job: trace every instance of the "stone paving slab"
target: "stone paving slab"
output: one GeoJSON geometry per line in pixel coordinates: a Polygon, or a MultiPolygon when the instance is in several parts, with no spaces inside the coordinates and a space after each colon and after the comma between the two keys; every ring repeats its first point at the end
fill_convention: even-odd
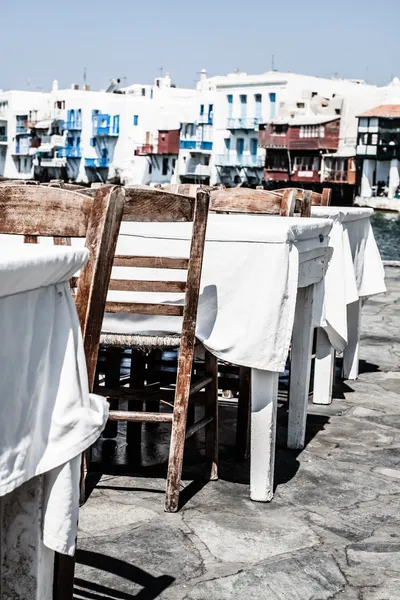
{"type": "MultiPolygon", "coordinates": [[[[275,498],[268,504],[250,502],[249,496],[249,462],[238,464],[233,459],[235,408],[229,404],[221,406],[221,457],[220,480],[212,483],[200,482],[202,437],[188,445],[184,473],[184,492],[188,494],[187,502],[178,514],[163,513],[163,499],[168,438],[164,430],[152,430],[151,434],[158,443],[155,456],[162,464],[159,469],[154,458],[146,458],[146,468],[132,475],[113,470],[111,458],[105,460],[104,475],[92,475],[96,484],[88,501],[81,511],[75,594],[75,599],[164,600],[400,600],[400,269],[387,268],[388,293],[368,300],[363,309],[362,372],[357,382],[336,382],[332,406],[309,406],[306,449],[300,453],[286,450],[287,407],[282,393],[278,419],[275,498]]],[[[108,441],[112,457],[124,456],[124,441],[121,435],[116,441],[108,441]]]]}

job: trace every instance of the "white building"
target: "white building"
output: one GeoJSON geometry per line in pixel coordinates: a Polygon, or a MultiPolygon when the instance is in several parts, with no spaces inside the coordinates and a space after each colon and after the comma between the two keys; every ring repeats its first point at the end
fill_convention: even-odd
{"type": "MultiPolygon", "coordinates": [[[[284,118],[288,119],[314,117],[319,114],[331,113],[340,117],[346,97],[356,92],[367,94],[374,88],[359,81],[320,78],[311,76],[271,71],[260,75],[248,75],[244,73],[233,73],[223,77],[214,77],[200,83],[198,88],[205,85],[214,89],[214,116],[213,147],[211,183],[221,182],[230,185],[245,183],[253,185],[262,183],[265,160],[265,151],[258,146],[258,131],[260,123],[267,123],[284,118]]],[[[356,117],[352,115],[353,127],[356,127],[356,117]]]]}
{"type": "Polygon", "coordinates": [[[178,154],[178,146],[173,157],[163,157],[159,174],[146,156],[136,151],[163,131],[173,127],[179,130],[181,116],[190,98],[195,95],[195,90],[176,89],[171,83],[170,77],[166,75],[150,86],[134,85],[124,90],[104,91],[91,91],[87,85],[82,89],[75,85],[71,89],[59,90],[56,80],[50,93],[36,93],[17,91],[0,93],[0,176],[7,178],[28,178],[35,177],[42,180],[61,178],[79,182],[118,181],[125,183],[161,183],[172,179],[178,154]]]}

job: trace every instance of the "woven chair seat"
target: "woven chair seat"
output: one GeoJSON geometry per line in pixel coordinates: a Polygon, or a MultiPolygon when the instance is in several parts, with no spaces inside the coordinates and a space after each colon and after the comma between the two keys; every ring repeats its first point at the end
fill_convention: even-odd
{"type": "Polygon", "coordinates": [[[112,346],[116,347],[138,349],[147,352],[157,349],[179,348],[181,336],[169,334],[163,335],[146,335],[134,334],[112,333],[102,333],[100,339],[100,344],[104,346],[112,346]]]}

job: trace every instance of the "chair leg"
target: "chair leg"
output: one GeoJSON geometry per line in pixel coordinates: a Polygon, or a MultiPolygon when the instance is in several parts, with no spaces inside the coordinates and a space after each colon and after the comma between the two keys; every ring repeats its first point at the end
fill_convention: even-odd
{"type": "Polygon", "coordinates": [[[206,416],[210,416],[214,418],[205,428],[205,448],[209,469],[209,480],[218,480],[218,359],[206,350],[205,357],[205,365],[206,375],[212,376],[212,382],[205,388],[206,402],[206,416]]]}
{"type": "Polygon", "coordinates": [[[72,557],[55,553],[53,587],[53,600],[72,600],[73,598],[74,579],[75,567],[75,557],[72,557]]]}
{"type": "MultiPolygon", "coordinates": [[[[130,387],[136,389],[140,389],[144,388],[145,374],[145,355],[139,350],[132,350],[131,362],[130,387]]],[[[141,452],[142,428],[142,422],[127,422],[126,438],[130,457],[134,460],[140,460],[141,452]]],[[[143,402],[139,406],[137,401],[132,400],[128,402],[128,411],[143,411],[143,402]]]]}
{"type": "Polygon", "coordinates": [[[186,432],[187,418],[190,388],[192,365],[194,348],[189,348],[184,351],[181,349],[178,364],[178,371],[174,405],[171,437],[166,492],[164,510],[167,512],[177,512],[179,508],[179,498],[183,461],[184,447],[186,432]]]}
{"type": "Polygon", "coordinates": [[[247,457],[248,451],[249,434],[250,424],[251,392],[250,380],[251,374],[251,369],[246,367],[240,367],[239,384],[239,393],[237,415],[236,442],[236,456],[237,460],[242,460],[247,457]]]}
{"type": "MultiPolygon", "coordinates": [[[[112,346],[106,348],[105,375],[105,386],[112,389],[120,388],[120,368],[122,349],[117,347],[110,347],[112,346]]],[[[102,435],[103,438],[116,438],[118,431],[118,421],[108,421],[102,435]]],[[[118,410],[118,399],[109,399],[110,410],[118,410]]]]}

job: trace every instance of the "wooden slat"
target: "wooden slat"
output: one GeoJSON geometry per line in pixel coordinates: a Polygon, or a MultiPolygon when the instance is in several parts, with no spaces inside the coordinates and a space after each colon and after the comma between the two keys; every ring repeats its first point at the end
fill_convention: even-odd
{"type": "Polygon", "coordinates": [[[204,417],[195,422],[194,424],[187,428],[185,436],[185,440],[189,438],[195,433],[213,421],[213,417],[204,417]]]}
{"type": "Polygon", "coordinates": [[[19,235],[28,235],[70,237],[85,237],[88,225],[89,217],[94,201],[77,193],[59,188],[57,189],[41,186],[13,185],[11,186],[0,186],[0,233],[7,233],[19,235]]]}
{"type": "Polygon", "coordinates": [[[186,281],[162,281],[128,280],[124,280],[110,280],[109,290],[118,291],[147,292],[158,292],[162,293],[179,292],[184,292],[186,288],[186,281]]]}
{"type": "Polygon", "coordinates": [[[295,190],[289,190],[283,190],[282,196],[282,200],[281,207],[279,212],[280,216],[292,217],[294,215],[296,199],[296,194],[295,190]]]}
{"type": "Polygon", "coordinates": [[[120,255],[115,256],[113,266],[117,267],[133,267],[146,268],[169,269],[173,269],[188,270],[189,259],[185,258],[154,257],[120,255]]]}
{"type": "Polygon", "coordinates": [[[161,189],[147,188],[131,186],[132,187],[125,187],[126,197],[123,216],[123,221],[150,222],[184,222],[193,221],[195,202],[195,198],[176,194],[161,189]]]}
{"type": "Polygon", "coordinates": [[[54,243],[55,245],[66,246],[71,246],[71,240],[70,238],[62,237],[54,237],[54,243]]]}
{"type": "Polygon", "coordinates": [[[167,304],[138,303],[130,302],[120,302],[108,301],[106,304],[105,312],[112,313],[121,313],[128,314],[126,313],[149,315],[183,316],[184,311],[184,307],[179,305],[167,304]]]}
{"type": "Polygon", "coordinates": [[[155,413],[145,412],[123,411],[109,411],[109,420],[114,421],[141,422],[172,422],[173,418],[173,413],[155,413]]]}
{"type": "Polygon", "coordinates": [[[203,378],[195,383],[191,385],[189,394],[191,395],[196,393],[204,388],[214,380],[211,376],[208,376],[203,378]]]}
{"type": "Polygon", "coordinates": [[[332,190],[331,188],[323,188],[321,202],[321,206],[330,206],[331,202],[332,190]]]}
{"type": "Polygon", "coordinates": [[[37,244],[38,242],[38,236],[34,235],[25,235],[24,238],[24,243],[31,244],[37,244]]]}
{"type": "Polygon", "coordinates": [[[211,201],[210,210],[217,212],[250,213],[270,214],[279,215],[280,213],[282,201],[282,195],[275,192],[243,188],[228,188],[230,189],[216,190],[211,191],[211,201]]]}

